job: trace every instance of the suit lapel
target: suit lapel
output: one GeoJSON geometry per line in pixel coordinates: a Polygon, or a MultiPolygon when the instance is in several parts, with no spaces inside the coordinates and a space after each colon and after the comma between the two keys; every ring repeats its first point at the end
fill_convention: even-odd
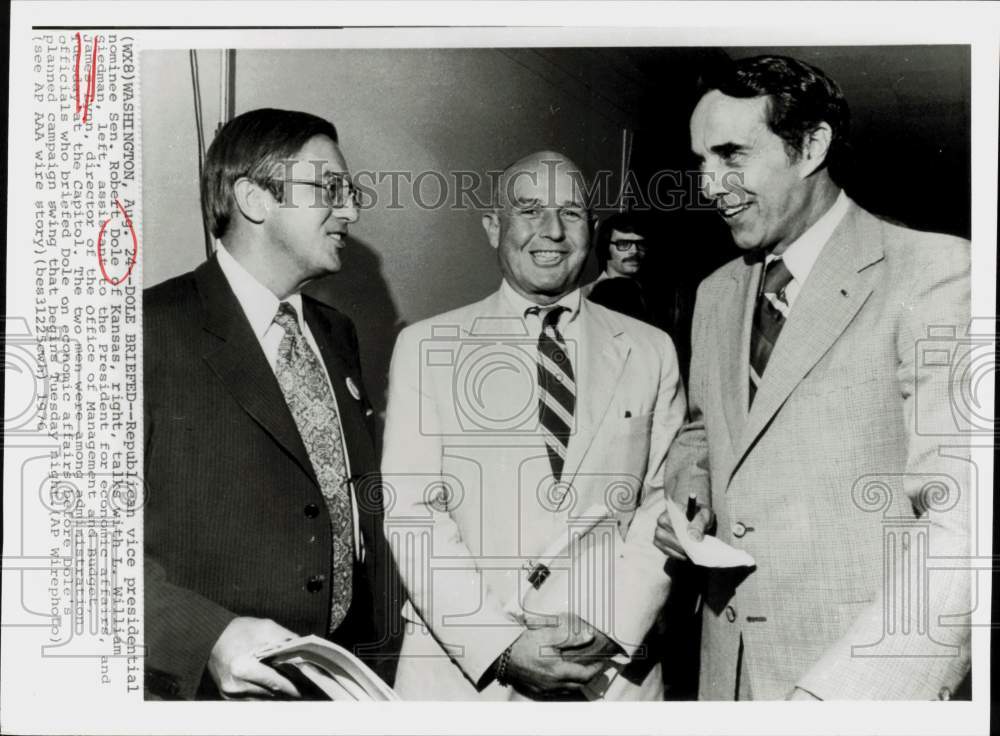
{"type": "MultiPolygon", "coordinates": [[[[594,310],[586,299],[581,299],[579,340],[575,351],[569,346],[577,386],[576,395],[575,426],[570,438],[562,475],[563,481],[572,482],[593,442],[598,429],[605,418],[630,353],[627,337],[619,326],[607,322],[601,314],[594,310]]],[[[478,308],[471,311],[467,321],[461,328],[464,335],[481,339],[488,336],[505,335],[521,341],[528,337],[523,317],[513,312],[499,290],[481,302],[478,308]]]]}
{"type": "Polygon", "coordinates": [[[616,390],[631,349],[621,328],[607,323],[600,313],[590,308],[587,300],[582,300],[579,317],[581,341],[575,371],[577,379],[576,426],[569,443],[563,476],[566,481],[572,481],[591,445],[598,429],[604,419],[616,390]]]}
{"type": "Polygon", "coordinates": [[[366,420],[366,412],[371,410],[363,385],[359,369],[354,360],[347,360],[348,356],[356,357],[356,345],[344,329],[336,327],[328,320],[308,297],[304,297],[303,302],[306,321],[318,346],[335,395],[342,429],[351,465],[352,475],[356,477],[377,470],[374,446],[366,420]]]}
{"type": "Polygon", "coordinates": [[[203,358],[240,405],[299,465],[311,480],[318,485],[311,463],[273,372],[267,362],[259,343],[215,258],[211,258],[195,270],[195,278],[205,311],[204,329],[219,338],[219,342],[204,354],[203,358]]]}
{"type": "Polygon", "coordinates": [[[732,273],[733,287],[726,297],[726,302],[720,305],[720,317],[722,325],[722,335],[719,346],[719,363],[722,374],[722,385],[728,388],[721,393],[732,447],[736,447],[746,425],[748,413],[749,361],[749,344],[757,287],[762,266],[756,262],[732,273]],[[738,356],[738,360],[733,361],[733,356],[738,356]]]}
{"type": "Polygon", "coordinates": [[[733,473],[790,394],[842,334],[873,291],[874,271],[868,267],[883,257],[878,221],[852,204],[850,209],[821,252],[798,296],[767,365],[765,373],[748,416],[745,428],[737,448],[733,473]]]}
{"type": "Polygon", "coordinates": [[[380,533],[382,500],[373,440],[365,422],[365,412],[368,406],[359,371],[345,358],[356,353],[355,345],[343,328],[337,328],[326,318],[309,297],[303,296],[303,310],[305,319],[318,346],[335,395],[344,441],[350,462],[351,480],[354,490],[360,525],[367,549],[372,549],[380,533]],[[357,399],[348,386],[349,380],[358,394],[357,399]]]}

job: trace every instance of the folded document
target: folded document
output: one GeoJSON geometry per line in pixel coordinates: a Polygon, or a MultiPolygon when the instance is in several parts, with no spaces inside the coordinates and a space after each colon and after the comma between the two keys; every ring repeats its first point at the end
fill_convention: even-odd
{"type": "Polygon", "coordinates": [[[392,689],[373,671],[359,659],[347,650],[331,642],[314,635],[309,635],[281,643],[254,653],[258,659],[282,673],[296,685],[304,699],[344,701],[390,701],[399,699],[392,689]]]}
{"type": "Polygon", "coordinates": [[[684,511],[681,506],[672,500],[667,499],[667,508],[672,527],[681,546],[691,561],[702,567],[721,568],[752,566],[756,564],[752,556],[744,550],[737,549],[710,535],[704,535],[701,541],[696,541],[686,531],[688,524],[684,511]]]}

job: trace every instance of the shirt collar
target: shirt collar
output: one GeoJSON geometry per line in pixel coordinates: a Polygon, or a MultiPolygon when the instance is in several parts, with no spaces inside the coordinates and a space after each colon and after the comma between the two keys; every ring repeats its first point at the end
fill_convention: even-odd
{"type": "MultiPolygon", "coordinates": [[[[217,250],[218,263],[243,310],[257,339],[262,340],[273,321],[281,301],[268,288],[263,285],[240,264],[238,260],[229,253],[223,244],[217,250]]],[[[300,330],[304,331],[301,294],[297,292],[290,295],[284,300],[294,307],[300,330]]]]}
{"type": "MultiPolygon", "coordinates": [[[[800,283],[804,283],[820,253],[847,212],[850,202],[845,192],[841,190],[833,205],[809,228],[786,249],[781,257],[793,278],[800,283]]],[[[773,260],[778,256],[767,255],[766,262],[773,260]]]]}
{"type": "Polygon", "coordinates": [[[565,324],[574,321],[579,313],[581,302],[581,294],[580,289],[576,288],[565,294],[554,304],[543,307],[529,300],[513,289],[505,278],[501,286],[501,293],[515,314],[523,317],[527,315],[529,309],[538,308],[545,310],[557,305],[563,307],[568,310],[568,314],[560,319],[561,324],[565,324]]]}

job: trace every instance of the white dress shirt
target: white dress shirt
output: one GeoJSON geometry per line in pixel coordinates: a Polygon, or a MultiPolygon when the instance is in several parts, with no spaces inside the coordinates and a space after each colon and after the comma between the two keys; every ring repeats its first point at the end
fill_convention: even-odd
{"type": "MultiPolygon", "coordinates": [[[[556,302],[547,306],[541,306],[529,300],[513,289],[508,282],[504,279],[501,286],[501,293],[514,313],[524,318],[529,334],[533,339],[537,340],[541,334],[543,313],[558,305],[568,310],[560,315],[557,326],[559,331],[567,345],[572,341],[578,341],[580,333],[578,317],[582,295],[579,287],[566,294],[556,302]],[[541,313],[528,313],[533,308],[539,308],[541,313]]],[[[571,357],[575,351],[569,350],[571,357]]]]}
{"type": "MultiPolygon", "coordinates": [[[[250,324],[251,328],[259,343],[270,368],[275,372],[280,343],[285,334],[283,329],[273,321],[281,301],[242,266],[228,251],[225,246],[221,245],[216,250],[219,265],[250,324]]],[[[309,347],[317,358],[320,365],[325,367],[319,348],[304,318],[301,293],[293,293],[284,300],[294,307],[299,327],[309,347]]],[[[353,520],[355,557],[359,560],[363,560],[363,547],[360,533],[358,512],[353,490],[349,483],[353,520]]],[[[350,477],[350,457],[345,443],[343,449],[347,472],[350,477]]],[[[324,371],[335,405],[336,399],[330,376],[324,371]]],[[[341,426],[341,440],[343,444],[343,431],[341,426]]]]}

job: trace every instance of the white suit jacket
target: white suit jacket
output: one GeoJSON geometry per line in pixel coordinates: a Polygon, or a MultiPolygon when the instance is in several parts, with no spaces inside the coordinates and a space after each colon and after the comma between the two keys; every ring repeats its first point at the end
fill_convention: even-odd
{"type": "Polygon", "coordinates": [[[614,639],[631,657],[644,660],[615,679],[605,697],[618,699],[662,697],[660,668],[650,669],[658,654],[640,646],[669,592],[664,557],[651,543],[656,519],[663,508],[662,471],[667,449],[683,421],[686,407],[673,344],[664,332],[581,299],[579,342],[567,345],[577,384],[575,421],[562,478],[569,488],[552,487],[551,469],[537,425],[536,342],[500,291],[484,300],[408,327],[399,336],[392,359],[383,462],[387,534],[410,598],[403,613],[408,623],[395,687],[404,699],[508,699],[513,690],[483,681],[489,666],[524,630],[509,608],[526,589],[524,565],[540,560],[552,543],[569,539],[597,508],[608,515],[598,528],[610,545],[588,554],[586,564],[575,566],[572,584],[567,554],[556,560],[546,589],[569,601],[572,610],[614,639]]]}
{"type": "Polygon", "coordinates": [[[710,502],[718,518],[718,537],[750,552],[758,564],[747,576],[709,574],[704,606],[700,698],[733,699],[741,637],[744,649],[743,671],[754,699],[783,699],[797,686],[823,699],[927,699],[946,695],[969,669],[969,574],[955,569],[969,552],[970,504],[976,493],[968,460],[967,430],[955,422],[963,398],[951,367],[962,350],[969,319],[969,243],[955,238],[905,229],[877,219],[852,203],[803,285],[771,356],[751,409],[747,410],[750,325],[762,266],[739,259],[719,269],[700,285],[694,317],[690,420],[676,439],[667,462],[667,491],[680,500],[693,491],[710,502]]]}

